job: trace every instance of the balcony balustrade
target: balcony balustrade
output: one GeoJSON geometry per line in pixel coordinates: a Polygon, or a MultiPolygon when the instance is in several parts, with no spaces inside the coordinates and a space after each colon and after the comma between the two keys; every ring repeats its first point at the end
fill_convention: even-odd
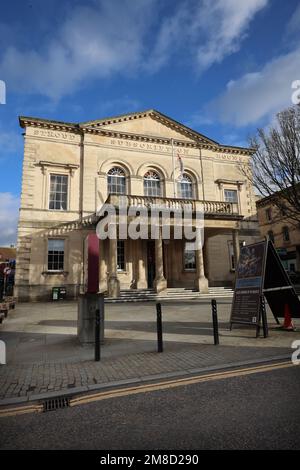
{"type": "Polygon", "coordinates": [[[218,216],[222,217],[223,216],[228,217],[240,216],[239,208],[237,203],[218,201],[213,201],[176,198],[157,197],[137,195],[126,195],[110,194],[106,202],[120,208],[120,204],[127,205],[127,207],[146,207],[148,210],[152,208],[173,210],[190,210],[193,212],[203,210],[205,215],[218,216]]]}

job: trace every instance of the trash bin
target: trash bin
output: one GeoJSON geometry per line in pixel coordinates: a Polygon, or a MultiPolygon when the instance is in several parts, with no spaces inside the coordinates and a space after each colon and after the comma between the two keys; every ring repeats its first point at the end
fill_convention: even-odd
{"type": "Polygon", "coordinates": [[[59,300],[59,294],[60,288],[58,287],[53,287],[52,290],[52,300],[54,301],[59,300]]]}

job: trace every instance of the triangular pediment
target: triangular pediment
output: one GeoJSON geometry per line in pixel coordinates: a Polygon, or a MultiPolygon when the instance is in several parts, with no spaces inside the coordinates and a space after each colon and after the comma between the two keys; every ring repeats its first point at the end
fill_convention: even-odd
{"type": "Polygon", "coordinates": [[[103,129],[126,133],[164,138],[172,138],[176,140],[189,141],[198,141],[205,142],[209,144],[216,144],[216,142],[174,120],[155,110],[150,110],[142,112],[129,114],[87,122],[80,125],[83,127],[103,129]]]}

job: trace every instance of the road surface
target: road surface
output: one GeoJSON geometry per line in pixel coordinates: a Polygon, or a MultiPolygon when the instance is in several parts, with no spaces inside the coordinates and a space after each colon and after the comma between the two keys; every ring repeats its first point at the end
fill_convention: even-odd
{"type": "Polygon", "coordinates": [[[178,449],[300,449],[300,366],[293,366],[274,369],[264,372],[243,375],[238,372],[236,376],[217,377],[213,381],[209,379],[170,388],[159,388],[132,394],[123,389],[124,395],[49,412],[4,417],[0,418],[0,448],[5,449],[116,449],[178,449]]]}

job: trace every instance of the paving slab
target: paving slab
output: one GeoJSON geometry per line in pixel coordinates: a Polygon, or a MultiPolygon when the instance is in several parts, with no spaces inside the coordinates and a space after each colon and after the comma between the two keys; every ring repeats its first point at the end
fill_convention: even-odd
{"type": "Polygon", "coordinates": [[[290,357],[293,351],[291,347],[292,340],[300,339],[300,331],[288,332],[279,330],[272,316],[268,310],[269,338],[255,337],[255,329],[248,327],[235,327],[230,332],[229,323],[231,301],[227,299],[218,299],[220,346],[214,346],[213,341],[210,301],[202,301],[168,302],[162,305],[164,340],[164,353],[157,353],[156,332],[156,312],[154,303],[124,304],[106,304],[105,319],[105,343],[101,348],[101,361],[95,363],[93,345],[85,346],[81,345],[76,336],[77,302],[18,304],[0,327],[0,338],[7,343],[7,365],[0,365],[0,405],[5,405],[10,399],[14,403],[53,396],[73,394],[79,390],[95,390],[99,388],[139,382],[196,373],[207,370],[212,370],[290,357]]]}

